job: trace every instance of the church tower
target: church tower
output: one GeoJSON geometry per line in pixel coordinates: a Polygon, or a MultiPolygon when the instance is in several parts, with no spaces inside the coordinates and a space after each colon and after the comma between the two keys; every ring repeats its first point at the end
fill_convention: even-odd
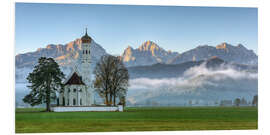
{"type": "Polygon", "coordinates": [[[90,68],[91,64],[91,52],[90,50],[92,39],[89,35],[88,37],[87,31],[87,27],[86,29],[86,33],[85,34],[81,39],[82,44],[81,45],[82,48],[80,54],[81,55],[80,59],[81,69],[81,73],[83,77],[83,79],[86,84],[86,85],[90,85],[91,83],[91,72],[90,68]]]}
{"type": "Polygon", "coordinates": [[[91,52],[90,50],[92,41],[91,37],[87,35],[87,28],[85,34],[81,39],[81,50],[79,53],[79,58],[77,62],[72,66],[74,66],[72,71],[65,81],[64,82],[64,91],[60,92],[59,97],[59,105],[64,106],[90,106],[94,104],[94,90],[91,83],[91,71],[90,66],[91,68],[91,52]]]}

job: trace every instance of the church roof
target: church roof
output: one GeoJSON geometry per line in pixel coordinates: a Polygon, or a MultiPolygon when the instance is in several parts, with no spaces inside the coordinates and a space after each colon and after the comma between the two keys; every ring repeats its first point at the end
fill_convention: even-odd
{"type": "Polygon", "coordinates": [[[84,43],[91,43],[92,40],[90,36],[88,36],[87,32],[87,28],[86,31],[85,35],[81,38],[83,44],[84,43]]]}
{"type": "Polygon", "coordinates": [[[85,83],[83,82],[81,77],[75,72],[74,72],[67,82],[66,81],[65,85],[85,85],[85,83]]]}

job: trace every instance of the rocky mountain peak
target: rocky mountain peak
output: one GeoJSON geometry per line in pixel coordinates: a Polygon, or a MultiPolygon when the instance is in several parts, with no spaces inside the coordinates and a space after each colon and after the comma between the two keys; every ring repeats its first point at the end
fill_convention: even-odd
{"type": "MultiPolygon", "coordinates": [[[[42,48],[38,48],[37,50],[38,52],[42,50],[42,48]]],[[[20,55],[19,53],[18,55],[20,55]]]]}
{"type": "Polygon", "coordinates": [[[133,49],[129,44],[128,47],[124,50],[133,50],[133,49]]]}
{"type": "Polygon", "coordinates": [[[141,51],[153,51],[161,49],[160,48],[157,44],[152,41],[149,40],[145,42],[139,47],[140,52],[141,51]]]}
{"type": "Polygon", "coordinates": [[[229,44],[225,42],[221,44],[216,46],[216,49],[227,49],[228,45],[229,44]]]}
{"type": "Polygon", "coordinates": [[[134,60],[134,57],[133,59],[132,54],[134,49],[130,46],[128,46],[124,51],[123,56],[122,54],[121,58],[124,62],[132,60],[134,60]]]}
{"type": "Polygon", "coordinates": [[[122,54],[127,55],[131,55],[131,54],[134,49],[130,46],[128,46],[124,51],[124,53],[122,54]]]}
{"type": "Polygon", "coordinates": [[[78,49],[81,49],[81,44],[76,42],[76,40],[74,41],[70,41],[72,42],[67,43],[66,48],[67,51],[74,51],[78,49]]]}
{"type": "Polygon", "coordinates": [[[46,46],[47,49],[51,49],[55,48],[55,45],[50,44],[46,46]]]}
{"type": "Polygon", "coordinates": [[[237,46],[238,48],[242,48],[246,49],[242,44],[238,44],[237,46]]]}
{"type": "Polygon", "coordinates": [[[162,48],[152,41],[149,40],[145,42],[139,47],[140,48],[134,49],[130,46],[127,48],[125,50],[122,56],[122,59],[126,66],[132,66],[145,65],[149,65],[157,63],[167,63],[169,59],[170,59],[178,55],[178,53],[170,51],[171,52],[168,52],[162,48]]]}

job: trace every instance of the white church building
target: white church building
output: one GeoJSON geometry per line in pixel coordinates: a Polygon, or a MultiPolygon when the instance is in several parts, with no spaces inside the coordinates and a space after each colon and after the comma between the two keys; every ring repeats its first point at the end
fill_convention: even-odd
{"type": "Polygon", "coordinates": [[[91,61],[90,48],[92,39],[91,38],[86,32],[84,36],[81,39],[81,50],[80,55],[78,60],[75,64],[71,73],[66,79],[64,82],[64,91],[59,94],[59,104],[65,106],[90,106],[94,104],[94,90],[91,84],[91,69],[90,71],[91,61]]]}
{"type": "Polygon", "coordinates": [[[90,68],[91,66],[91,50],[90,52],[92,38],[87,34],[87,28],[85,34],[81,39],[81,49],[79,53],[79,58],[75,64],[73,65],[73,69],[69,76],[68,76],[64,82],[64,91],[60,92],[58,97],[59,101],[58,106],[52,107],[52,111],[58,112],[73,111],[123,111],[123,107],[121,106],[114,106],[110,107],[100,106],[95,105],[95,92],[92,84],[91,75],[92,72],[90,68]]]}

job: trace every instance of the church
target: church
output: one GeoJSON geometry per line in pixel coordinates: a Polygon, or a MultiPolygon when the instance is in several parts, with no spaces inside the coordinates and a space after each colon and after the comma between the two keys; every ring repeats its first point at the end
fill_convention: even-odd
{"type": "Polygon", "coordinates": [[[91,64],[91,53],[90,49],[92,40],[90,36],[88,36],[87,32],[87,28],[85,34],[81,39],[81,49],[79,53],[79,58],[77,62],[75,63],[72,71],[69,76],[68,76],[64,82],[64,91],[62,91],[59,95],[59,105],[62,106],[90,106],[94,104],[94,89],[91,82],[91,72],[90,68],[91,64]]]}
{"type": "Polygon", "coordinates": [[[93,40],[92,39],[87,33],[87,28],[86,31],[85,35],[81,37],[81,49],[79,53],[79,59],[75,63],[71,72],[68,76],[64,82],[64,90],[59,93],[58,94],[58,105],[53,107],[52,106],[52,111],[57,112],[63,112],[84,111],[123,111],[123,105],[113,106],[96,105],[95,102],[95,90],[92,84],[92,80],[91,76],[92,72],[90,66],[91,68],[91,45],[93,40]]]}

